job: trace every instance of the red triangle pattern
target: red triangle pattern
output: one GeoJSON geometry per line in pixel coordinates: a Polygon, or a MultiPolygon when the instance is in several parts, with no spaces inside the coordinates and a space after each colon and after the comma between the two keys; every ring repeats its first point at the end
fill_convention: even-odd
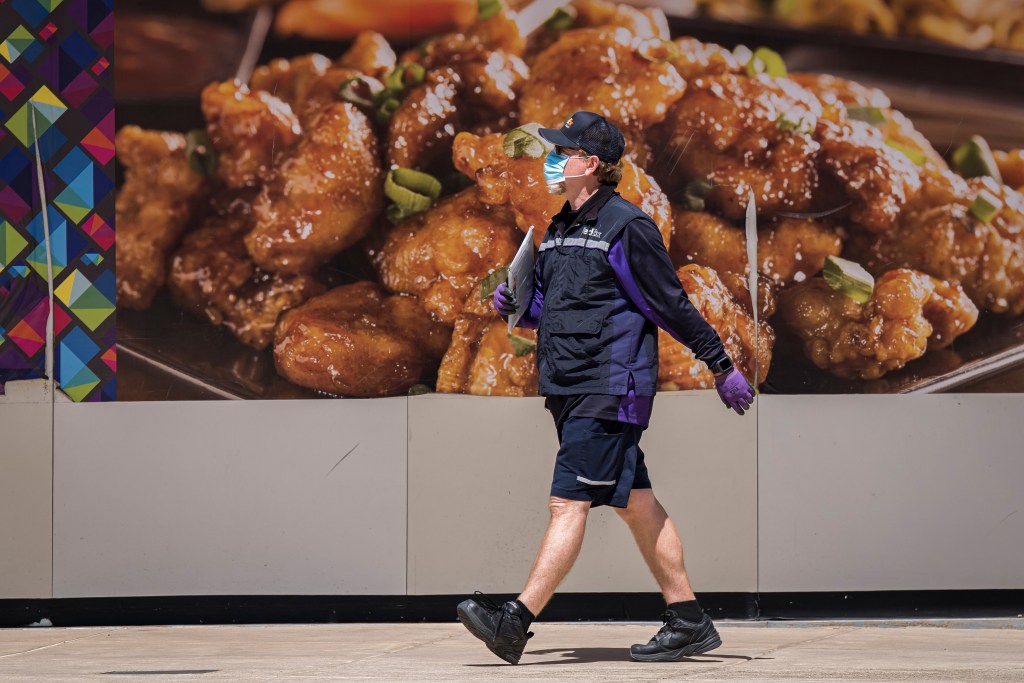
{"type": "Polygon", "coordinates": [[[39,334],[28,324],[26,320],[22,320],[12,329],[7,334],[8,339],[18,346],[29,358],[33,357],[45,343],[39,334]]]}
{"type": "Polygon", "coordinates": [[[101,355],[101,360],[116,373],[116,345],[111,347],[101,355]]]}

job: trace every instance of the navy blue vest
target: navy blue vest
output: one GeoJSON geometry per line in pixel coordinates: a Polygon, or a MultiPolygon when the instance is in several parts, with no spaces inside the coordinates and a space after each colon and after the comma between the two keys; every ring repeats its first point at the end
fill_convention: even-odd
{"type": "Polygon", "coordinates": [[[657,329],[630,301],[620,286],[608,258],[610,244],[632,220],[641,219],[651,222],[650,216],[614,192],[595,214],[589,211],[559,235],[557,219],[549,228],[540,247],[539,261],[544,297],[538,333],[539,394],[544,395],[604,394],[625,395],[633,385],[638,396],[654,396],[658,369],[657,329]]]}

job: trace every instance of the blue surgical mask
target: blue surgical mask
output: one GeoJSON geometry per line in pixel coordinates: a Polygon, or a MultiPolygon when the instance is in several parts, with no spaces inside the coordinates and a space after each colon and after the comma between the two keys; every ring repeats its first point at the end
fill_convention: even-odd
{"type": "Polygon", "coordinates": [[[552,149],[546,157],[544,165],[544,171],[545,179],[548,185],[555,185],[565,181],[564,170],[569,157],[560,155],[552,149]]]}

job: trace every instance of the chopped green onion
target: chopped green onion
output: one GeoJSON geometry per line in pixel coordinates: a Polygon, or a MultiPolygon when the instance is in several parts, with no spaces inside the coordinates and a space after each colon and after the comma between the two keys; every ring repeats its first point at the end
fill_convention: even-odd
{"type": "Polygon", "coordinates": [[[536,349],[536,343],[533,341],[517,335],[509,333],[508,338],[515,356],[520,357],[527,355],[536,349]]]}
{"type": "Polygon", "coordinates": [[[776,124],[779,129],[785,131],[796,132],[800,134],[809,134],[813,131],[814,127],[813,123],[805,120],[802,116],[795,122],[788,117],[786,113],[781,113],[776,120],[776,124]]]}
{"type": "Polygon", "coordinates": [[[384,85],[377,79],[367,76],[362,76],[345,80],[339,88],[339,93],[343,100],[364,107],[374,107],[379,96],[384,90],[384,85]]]}
{"type": "Polygon", "coordinates": [[[834,290],[860,303],[867,303],[871,297],[874,285],[874,278],[858,263],[830,255],[826,257],[823,270],[823,276],[826,283],[834,290]]]}
{"type": "Polygon", "coordinates": [[[480,290],[481,301],[486,302],[491,299],[499,283],[507,281],[508,271],[507,267],[502,267],[487,275],[481,283],[480,290]]]}
{"type": "Polygon", "coordinates": [[[671,62],[677,59],[680,54],[678,46],[672,41],[657,39],[651,39],[643,42],[637,49],[637,54],[648,61],[657,62],[671,62]]]}
{"type": "Polygon", "coordinates": [[[395,203],[388,208],[387,215],[392,222],[397,222],[402,219],[430,208],[441,193],[441,183],[431,175],[411,169],[401,168],[391,169],[386,177],[384,187],[384,194],[395,203]]]}
{"type": "Polygon", "coordinates": [[[715,185],[709,180],[705,178],[694,178],[687,183],[682,203],[687,210],[694,211],[701,211],[705,209],[705,199],[715,185]]]}
{"type": "Polygon", "coordinates": [[[211,142],[205,130],[199,129],[193,129],[186,134],[186,144],[185,151],[187,160],[191,169],[198,174],[204,176],[211,176],[216,168],[217,158],[211,142]]]}
{"type": "Polygon", "coordinates": [[[491,18],[499,13],[502,8],[501,0],[478,0],[478,19],[481,21],[491,18]]]}
{"type": "Polygon", "coordinates": [[[911,160],[915,165],[922,165],[928,160],[925,154],[919,150],[902,144],[890,139],[885,140],[885,144],[891,148],[901,152],[911,160]]]}
{"type": "Polygon", "coordinates": [[[953,152],[952,157],[954,169],[964,178],[987,176],[994,178],[997,182],[1002,183],[1002,178],[990,148],[986,140],[978,135],[974,135],[953,152]]]}
{"type": "Polygon", "coordinates": [[[989,191],[981,189],[969,208],[969,212],[978,219],[985,223],[989,223],[999,212],[1003,206],[1003,202],[989,191]]]}
{"type": "Polygon", "coordinates": [[[502,144],[504,153],[508,158],[517,159],[525,155],[530,158],[541,158],[546,154],[548,146],[539,135],[540,124],[535,123],[528,123],[509,132],[505,137],[502,144]]]}
{"type": "Polygon", "coordinates": [[[787,71],[783,59],[777,52],[765,47],[759,47],[753,52],[751,57],[746,64],[746,71],[747,75],[752,77],[762,73],[766,74],[773,77],[787,77],[787,71]]]}
{"type": "Polygon", "coordinates": [[[866,122],[875,127],[879,127],[887,122],[887,118],[883,112],[879,107],[871,106],[849,106],[845,109],[850,119],[866,122]]]}
{"type": "Polygon", "coordinates": [[[560,7],[556,8],[551,16],[544,24],[545,28],[556,31],[564,31],[570,28],[574,22],[577,16],[575,8],[570,6],[566,7],[560,7]]]}
{"type": "Polygon", "coordinates": [[[431,393],[431,388],[427,385],[422,383],[418,383],[411,386],[408,391],[409,396],[425,395],[426,394],[431,393]]]}
{"type": "Polygon", "coordinates": [[[376,117],[378,122],[383,125],[388,123],[394,113],[400,107],[400,100],[394,97],[388,97],[379,104],[376,117]]]}
{"type": "Polygon", "coordinates": [[[420,42],[417,46],[417,50],[420,56],[424,57],[429,56],[433,46],[434,38],[428,38],[420,42]]]}
{"type": "Polygon", "coordinates": [[[425,70],[423,66],[414,62],[401,63],[386,77],[385,86],[388,90],[394,93],[400,93],[408,87],[413,87],[424,82],[425,78],[425,70]]]}

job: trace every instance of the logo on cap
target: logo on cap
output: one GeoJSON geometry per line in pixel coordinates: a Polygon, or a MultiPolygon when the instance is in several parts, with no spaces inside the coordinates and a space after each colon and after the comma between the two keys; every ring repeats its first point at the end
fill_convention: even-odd
{"type": "Polygon", "coordinates": [[[571,127],[573,123],[573,117],[571,117],[566,121],[565,126],[567,128],[571,127]]]}

